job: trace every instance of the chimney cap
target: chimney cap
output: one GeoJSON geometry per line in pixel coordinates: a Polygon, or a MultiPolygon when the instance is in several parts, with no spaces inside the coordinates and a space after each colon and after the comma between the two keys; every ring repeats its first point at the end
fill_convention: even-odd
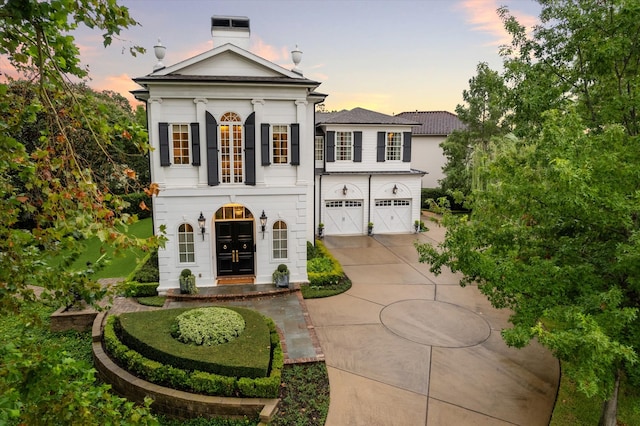
{"type": "Polygon", "coordinates": [[[240,29],[250,29],[250,18],[243,16],[233,16],[215,15],[211,17],[211,28],[222,28],[231,29],[235,28],[240,29]]]}

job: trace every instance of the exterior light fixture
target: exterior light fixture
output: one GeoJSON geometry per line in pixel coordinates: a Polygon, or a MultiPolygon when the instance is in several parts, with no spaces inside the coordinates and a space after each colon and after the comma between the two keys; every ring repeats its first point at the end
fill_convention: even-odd
{"type": "Polygon", "coordinates": [[[268,219],[266,215],[265,214],[264,210],[263,210],[261,215],[259,219],[260,219],[261,229],[262,234],[264,239],[265,230],[266,230],[267,219],[268,219]]]}
{"type": "Polygon", "coordinates": [[[392,193],[395,194],[397,194],[398,189],[397,185],[394,185],[393,190],[392,188],[392,193]]]}
{"type": "Polygon", "coordinates": [[[198,217],[198,222],[201,232],[203,241],[204,241],[204,237],[206,228],[205,229],[206,220],[201,211],[199,218],[198,217]]]}
{"type": "Polygon", "coordinates": [[[344,196],[345,195],[346,197],[348,189],[346,185],[345,184],[342,190],[344,196]]]}

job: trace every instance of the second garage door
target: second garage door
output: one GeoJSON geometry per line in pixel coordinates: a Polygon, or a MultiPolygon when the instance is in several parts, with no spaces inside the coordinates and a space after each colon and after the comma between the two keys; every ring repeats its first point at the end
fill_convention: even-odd
{"type": "Polygon", "coordinates": [[[374,233],[403,233],[412,232],[411,213],[411,199],[378,199],[375,201],[374,222],[374,233]]]}

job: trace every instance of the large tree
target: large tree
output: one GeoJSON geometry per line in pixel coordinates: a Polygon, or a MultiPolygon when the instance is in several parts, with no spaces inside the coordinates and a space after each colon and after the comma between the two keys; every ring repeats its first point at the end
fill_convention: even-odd
{"type": "MultiPolygon", "coordinates": [[[[80,63],[79,50],[71,33],[79,25],[102,30],[105,47],[125,28],[137,24],[126,9],[112,0],[0,0],[0,54],[15,68],[21,79],[33,81],[36,89],[27,97],[10,89],[7,83],[0,84],[0,284],[0,316],[21,310],[24,302],[34,298],[31,284],[43,288],[43,299],[53,301],[59,305],[69,305],[78,297],[92,304],[105,295],[105,291],[84,272],[69,271],[67,267],[81,249],[80,239],[97,237],[118,250],[133,246],[148,248],[158,244],[158,239],[140,240],[126,236],[126,227],[135,221],[135,217],[124,212],[126,205],[84,161],[88,152],[105,151],[129,130],[123,127],[118,134],[102,114],[91,112],[86,94],[73,89],[72,81],[85,78],[88,72],[80,63]],[[61,263],[51,263],[52,258],[62,259],[61,263]]],[[[11,418],[31,424],[40,417],[44,423],[53,424],[52,415],[62,424],[75,424],[68,420],[73,418],[80,424],[129,423],[153,421],[146,411],[127,411],[122,415],[123,401],[106,396],[104,388],[92,386],[92,375],[82,370],[88,368],[38,345],[31,345],[26,332],[11,342],[4,340],[0,346],[0,394],[0,424],[11,418]],[[72,401],[54,395],[75,395],[72,401]]]]}
{"type": "Polygon", "coordinates": [[[422,261],[430,262],[437,273],[444,266],[463,273],[462,284],[476,283],[495,307],[512,309],[512,328],[502,331],[506,343],[520,348],[536,338],[563,361],[563,371],[575,379],[582,392],[606,398],[600,424],[613,426],[616,422],[617,390],[621,379],[637,380],[640,331],[640,174],[639,123],[637,115],[640,71],[640,5],[637,1],[615,0],[542,0],[541,23],[530,36],[505,8],[498,10],[514,40],[503,48],[508,119],[514,134],[486,147],[483,166],[475,168],[475,178],[485,184],[474,188],[470,198],[473,211],[470,220],[446,214],[447,236],[441,247],[418,246],[422,261]]]}
{"type": "Polygon", "coordinates": [[[447,158],[447,162],[443,168],[445,178],[440,181],[442,188],[448,191],[458,191],[465,195],[469,195],[472,185],[472,171],[474,164],[478,162],[478,152],[484,152],[495,137],[503,135],[509,131],[509,125],[505,122],[506,108],[506,88],[503,78],[495,71],[490,69],[487,63],[482,62],[477,67],[477,74],[469,82],[469,89],[462,92],[463,99],[465,103],[457,105],[456,110],[458,117],[465,125],[465,129],[453,131],[441,145],[444,154],[447,158]]]}

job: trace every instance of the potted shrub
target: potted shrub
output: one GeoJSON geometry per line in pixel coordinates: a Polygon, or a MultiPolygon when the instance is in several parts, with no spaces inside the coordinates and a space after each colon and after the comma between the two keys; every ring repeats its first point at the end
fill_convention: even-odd
{"type": "Polygon", "coordinates": [[[273,283],[278,287],[289,287],[289,279],[290,273],[287,266],[284,264],[280,264],[277,268],[272,275],[273,283]]]}
{"type": "Polygon", "coordinates": [[[318,237],[322,238],[323,234],[324,225],[323,223],[319,223],[318,226],[318,237]]]}
{"type": "Polygon", "coordinates": [[[418,233],[421,228],[421,224],[419,220],[415,220],[414,225],[415,233],[418,233]]]}
{"type": "Polygon", "coordinates": [[[369,236],[373,235],[373,224],[374,226],[373,222],[368,222],[368,234],[369,236]]]}
{"type": "Polygon", "coordinates": [[[196,277],[192,273],[190,269],[182,269],[179,279],[180,285],[180,290],[181,294],[196,294],[198,291],[195,282],[196,277]]]}

